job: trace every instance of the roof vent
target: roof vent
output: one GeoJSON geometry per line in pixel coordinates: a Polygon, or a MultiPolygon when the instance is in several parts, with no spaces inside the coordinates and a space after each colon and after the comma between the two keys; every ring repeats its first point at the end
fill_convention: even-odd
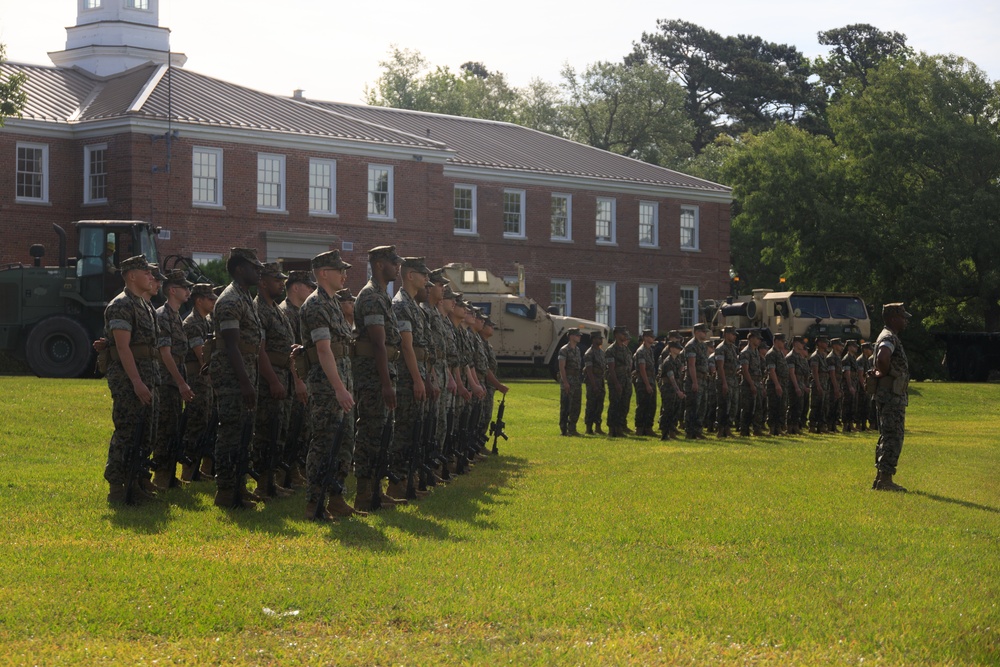
{"type": "Polygon", "coordinates": [[[300,100],[304,99],[304,94],[303,96],[304,90],[302,89],[295,89],[293,92],[293,99],[300,100]]]}

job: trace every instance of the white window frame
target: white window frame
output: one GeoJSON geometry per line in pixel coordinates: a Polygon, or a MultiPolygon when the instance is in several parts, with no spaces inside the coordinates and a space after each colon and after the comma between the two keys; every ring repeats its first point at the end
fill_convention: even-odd
{"type": "Polygon", "coordinates": [[[221,208],[224,206],[223,199],[223,150],[218,148],[213,148],[194,146],[192,150],[192,206],[202,208],[221,208]],[[196,194],[200,189],[195,187],[195,179],[212,180],[212,177],[195,175],[195,159],[198,154],[214,155],[216,159],[214,182],[214,193],[215,201],[206,201],[197,199],[196,194]]]}
{"type": "Polygon", "coordinates": [[[639,239],[639,246],[645,248],[659,248],[658,227],[658,214],[659,206],[658,202],[640,200],[639,205],[639,217],[638,221],[639,239]],[[651,224],[652,228],[651,241],[643,241],[642,237],[643,221],[643,207],[652,207],[652,217],[651,224]]]}
{"type": "Polygon", "coordinates": [[[17,142],[15,153],[15,201],[23,203],[49,203],[49,146],[45,144],[26,142],[17,142]],[[41,150],[41,170],[40,197],[34,197],[22,196],[17,193],[17,183],[18,177],[21,173],[30,174],[34,174],[37,172],[21,172],[19,168],[20,164],[19,154],[22,149],[41,150]]]}
{"type": "Polygon", "coordinates": [[[565,296],[565,302],[562,309],[561,315],[566,316],[570,316],[572,311],[572,281],[567,279],[552,279],[550,282],[550,306],[557,305],[552,299],[552,288],[558,285],[564,286],[565,296]]]}
{"type": "Polygon", "coordinates": [[[309,163],[309,181],[307,187],[307,194],[309,209],[310,216],[337,216],[337,160],[321,158],[310,158],[309,163]],[[314,186],[313,181],[313,169],[320,166],[329,167],[330,172],[329,199],[327,206],[324,208],[314,208],[313,188],[321,186],[314,186]]]}
{"type": "Polygon", "coordinates": [[[680,316],[679,323],[681,327],[688,327],[692,326],[698,322],[699,294],[699,290],[697,286],[687,285],[682,285],[680,288],[680,316]],[[691,291],[693,298],[693,304],[691,310],[690,322],[686,321],[685,317],[684,294],[687,291],[691,291]]]}
{"type": "Polygon", "coordinates": [[[139,11],[149,11],[149,0],[126,0],[126,8],[139,11]]]}
{"type": "Polygon", "coordinates": [[[107,156],[108,143],[100,144],[84,146],[84,204],[100,204],[107,203],[108,174],[107,167],[108,163],[107,156]],[[92,155],[100,150],[104,152],[104,161],[105,171],[103,172],[105,197],[93,197],[92,179],[95,175],[91,172],[92,164],[92,155]]]}
{"type": "Polygon", "coordinates": [[[649,328],[653,330],[655,334],[658,330],[658,288],[657,284],[640,283],[638,287],[638,331],[641,333],[646,327],[643,322],[642,311],[642,295],[644,290],[651,290],[651,310],[649,328]]]}
{"type": "Polygon", "coordinates": [[[526,239],[526,191],[517,189],[506,188],[503,192],[502,207],[502,218],[503,238],[512,239],[526,239]],[[507,223],[506,216],[508,212],[507,209],[507,195],[517,195],[519,198],[519,209],[518,213],[519,219],[519,229],[518,233],[506,231],[507,223]]]}
{"type": "Polygon", "coordinates": [[[699,207],[691,205],[683,205],[680,207],[679,226],[679,241],[681,250],[690,251],[700,251],[700,224],[699,207]],[[683,241],[683,220],[686,212],[693,213],[692,243],[685,245],[683,241]]]}
{"type": "Polygon", "coordinates": [[[100,9],[103,4],[103,0],[83,0],[83,10],[91,10],[100,9]]]}
{"type": "Polygon", "coordinates": [[[597,281],[595,284],[595,320],[604,324],[609,327],[614,326],[616,314],[616,283],[608,281],[597,281]],[[600,317],[601,313],[597,299],[602,287],[608,287],[609,299],[607,321],[603,323],[600,317]]]}
{"type": "Polygon", "coordinates": [[[595,207],[595,231],[596,243],[599,245],[616,245],[616,198],[606,197],[597,197],[595,207]],[[601,204],[609,201],[610,205],[609,237],[598,236],[597,232],[598,216],[601,208],[601,204]]]}
{"type": "Polygon", "coordinates": [[[550,240],[555,241],[567,242],[572,241],[572,195],[564,193],[555,192],[551,194],[551,199],[561,198],[566,200],[566,233],[561,237],[551,233],[551,216],[550,219],[550,240]]]}
{"type": "Polygon", "coordinates": [[[194,262],[199,265],[204,265],[211,261],[222,260],[224,256],[220,253],[200,252],[192,252],[191,257],[194,262]]]}
{"type": "Polygon", "coordinates": [[[286,212],[286,207],[286,163],[285,156],[280,154],[262,153],[257,153],[257,212],[286,212]],[[273,206],[263,205],[261,201],[262,194],[261,187],[277,185],[277,204],[273,206]],[[266,161],[273,161],[277,163],[277,182],[270,180],[262,180],[262,164],[266,161]]]}
{"type": "Polygon", "coordinates": [[[368,220],[394,221],[394,169],[392,165],[374,164],[369,164],[367,172],[368,176],[367,182],[368,220]],[[373,213],[374,196],[381,193],[373,191],[372,187],[373,183],[373,172],[377,170],[387,172],[386,185],[387,189],[386,193],[386,211],[384,214],[378,213],[373,213]]]}
{"type": "Polygon", "coordinates": [[[453,186],[453,211],[452,219],[453,233],[456,235],[465,235],[474,236],[478,234],[477,217],[477,187],[471,184],[459,183],[453,186]],[[455,196],[459,190],[469,190],[471,197],[471,206],[469,223],[470,229],[461,229],[455,225],[455,212],[458,210],[455,204],[455,196]]]}

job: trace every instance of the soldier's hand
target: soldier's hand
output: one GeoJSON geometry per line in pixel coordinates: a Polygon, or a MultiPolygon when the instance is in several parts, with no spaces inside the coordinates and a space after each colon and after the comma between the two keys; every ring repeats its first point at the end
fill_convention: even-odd
{"type": "Polygon", "coordinates": [[[133,384],[134,391],[137,397],[143,405],[152,405],[152,394],[149,388],[140,380],[133,384]]]}
{"type": "Polygon", "coordinates": [[[349,412],[354,408],[355,402],[353,396],[343,384],[336,392],[336,398],[342,410],[349,412]]]}
{"type": "Polygon", "coordinates": [[[472,395],[464,385],[465,384],[458,384],[458,394],[463,400],[467,400],[471,399],[472,395]]]}
{"type": "Polygon", "coordinates": [[[473,393],[477,399],[481,399],[485,397],[486,393],[485,389],[481,385],[477,385],[473,389],[473,393]]]}
{"type": "Polygon", "coordinates": [[[458,393],[458,386],[453,377],[448,373],[448,381],[446,387],[447,391],[451,394],[454,395],[458,393]]]}
{"type": "Polygon", "coordinates": [[[783,396],[783,390],[781,386],[779,385],[775,385],[775,390],[776,396],[780,398],[781,397],[783,396]]]}
{"type": "Polygon", "coordinates": [[[751,395],[756,397],[758,392],[756,387],[754,384],[750,384],[749,386],[751,390],[751,395]]]}
{"type": "Polygon", "coordinates": [[[247,410],[255,410],[256,406],[256,392],[252,384],[248,380],[240,382],[241,395],[244,405],[247,410]]]}
{"type": "Polygon", "coordinates": [[[273,383],[269,383],[269,392],[271,397],[276,400],[284,400],[287,396],[287,390],[281,382],[275,382],[273,383]]]}
{"type": "Polygon", "coordinates": [[[195,398],[195,394],[187,383],[182,383],[182,386],[178,387],[181,398],[186,402],[190,402],[195,398]]]}
{"type": "Polygon", "coordinates": [[[301,402],[305,405],[308,401],[308,390],[305,384],[301,379],[297,379],[295,389],[296,396],[300,402],[301,402]]]}
{"type": "Polygon", "coordinates": [[[723,396],[727,396],[729,391],[728,386],[728,384],[722,384],[721,389],[722,394],[723,396]]]}
{"type": "Polygon", "coordinates": [[[426,396],[426,387],[422,379],[418,376],[413,378],[413,394],[414,400],[419,402],[425,400],[426,396]]]}
{"type": "Polygon", "coordinates": [[[96,352],[100,353],[108,347],[108,340],[103,337],[93,341],[93,348],[96,352]]]}
{"type": "Polygon", "coordinates": [[[683,391],[679,390],[678,389],[677,394],[678,398],[682,399],[682,400],[686,398],[686,395],[683,391]]]}
{"type": "Polygon", "coordinates": [[[566,394],[570,393],[570,386],[568,382],[564,381],[561,386],[562,386],[562,388],[563,392],[568,393],[566,394]]]}
{"type": "Polygon", "coordinates": [[[381,392],[384,405],[389,410],[395,410],[396,406],[396,393],[394,388],[391,384],[387,386],[382,386],[381,392]]]}
{"type": "Polygon", "coordinates": [[[695,393],[698,393],[699,389],[699,385],[696,379],[691,382],[691,391],[695,393]]]}
{"type": "Polygon", "coordinates": [[[647,394],[651,394],[655,393],[655,391],[651,385],[647,382],[645,388],[647,394]]]}
{"type": "Polygon", "coordinates": [[[800,388],[796,388],[796,394],[799,398],[800,397],[803,395],[802,389],[800,388]]]}
{"type": "Polygon", "coordinates": [[[509,389],[508,386],[505,385],[501,383],[498,390],[499,391],[503,394],[504,394],[505,396],[509,389]]]}

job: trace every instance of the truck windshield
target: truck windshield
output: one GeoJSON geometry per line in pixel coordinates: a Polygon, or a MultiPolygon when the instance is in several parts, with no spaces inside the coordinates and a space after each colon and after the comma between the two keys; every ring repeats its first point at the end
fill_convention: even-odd
{"type": "Polygon", "coordinates": [[[154,232],[147,228],[138,228],[136,232],[139,238],[140,249],[142,253],[150,263],[158,263],[154,232]]]}
{"type": "Polygon", "coordinates": [[[790,299],[793,312],[798,317],[809,317],[825,319],[831,317],[825,296],[819,295],[792,295],[790,299]]]}
{"type": "Polygon", "coordinates": [[[796,316],[826,319],[847,319],[864,320],[868,318],[864,302],[858,297],[850,296],[804,295],[794,294],[790,299],[793,312],[799,311],[796,316]]]}
{"type": "Polygon", "coordinates": [[[826,298],[833,318],[844,319],[864,320],[868,318],[865,306],[862,300],[856,297],[846,296],[830,296],[826,298]]]}

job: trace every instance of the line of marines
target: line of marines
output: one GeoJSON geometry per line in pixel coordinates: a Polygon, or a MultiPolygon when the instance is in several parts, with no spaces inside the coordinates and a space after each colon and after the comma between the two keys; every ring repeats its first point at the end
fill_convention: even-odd
{"type": "Polygon", "coordinates": [[[864,431],[876,426],[875,401],[866,391],[866,383],[874,364],[872,343],[818,336],[813,353],[808,352],[803,337],[796,336],[789,342],[781,332],[773,335],[770,345],[759,330],[751,330],[742,344],[734,326],[723,327],[721,339],[711,339],[708,325],[701,323],[694,325],[691,338],[684,341],[678,331],[671,331],[665,342],[658,343],[651,329],[642,330],[637,350],[631,351],[628,327],[616,326],[613,330],[614,342],[605,348],[601,333],[592,334],[589,349],[580,350],[581,331],[570,328],[567,343],[559,351],[561,395],[560,432],[567,436],[581,435],[577,430],[583,385],[586,389],[585,426],[587,435],[604,435],[602,415],[607,397],[607,434],[614,438],[628,435],[653,436],[656,420],[662,441],[680,437],[682,427],[687,439],[705,439],[710,432],[719,438],[795,434],[808,430],[813,433],[864,431]],[[633,394],[635,398],[634,430],[627,425],[633,394]],[[657,393],[660,407],[657,421],[657,393]]]}
{"type": "Polygon", "coordinates": [[[278,264],[260,262],[254,249],[232,248],[226,267],[233,281],[221,291],[208,283],[192,284],[181,269],[164,275],[141,255],[120,263],[126,287],[105,309],[105,338],[94,343],[112,395],[114,428],[104,474],[111,504],[136,504],[193,481],[215,480],[217,506],[249,509],[264,501],[291,496],[296,487],[306,489],[306,518],[328,521],[402,504],[426,496],[431,488],[467,471],[483,455],[488,431],[502,433],[501,415],[491,424],[495,392],[509,389],[496,378],[497,360],[489,340],[496,324],[452,289],[442,269],[430,270],[422,257],[399,257],[394,246],[379,246],[367,252],[372,277],[356,297],[345,287],[349,265],[336,249],[313,257],[310,271],[282,272],[278,264]],[[344,498],[351,473],[358,479],[353,505],[344,498]],[[155,311],[149,300],[162,289],[166,302],[155,311]],[[179,312],[190,299],[190,313],[182,320],[179,312]],[[390,298],[388,287],[398,280],[399,290],[390,298]]]}

